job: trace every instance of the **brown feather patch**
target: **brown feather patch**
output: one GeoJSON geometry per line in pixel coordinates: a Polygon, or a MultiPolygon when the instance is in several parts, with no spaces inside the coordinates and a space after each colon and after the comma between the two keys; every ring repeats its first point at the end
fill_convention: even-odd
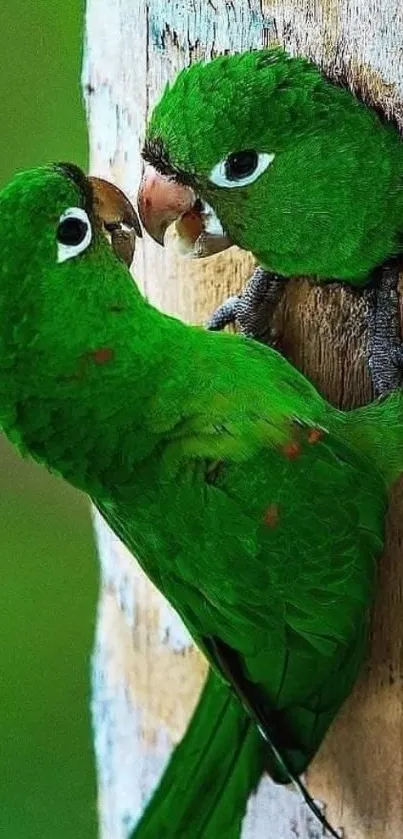
{"type": "Polygon", "coordinates": [[[267,509],[264,515],[264,524],[268,527],[273,528],[277,526],[279,521],[279,508],[277,504],[271,504],[267,509]]]}
{"type": "Polygon", "coordinates": [[[308,443],[313,444],[318,443],[323,437],[323,432],[321,429],[317,428],[311,428],[308,432],[307,437],[308,443]]]}

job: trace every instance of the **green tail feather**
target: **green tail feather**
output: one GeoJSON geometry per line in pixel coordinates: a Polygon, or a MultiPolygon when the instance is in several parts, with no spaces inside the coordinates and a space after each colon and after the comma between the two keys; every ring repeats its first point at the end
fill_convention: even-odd
{"type": "Polygon", "coordinates": [[[239,839],[243,819],[250,794],[254,791],[264,770],[266,747],[254,724],[248,717],[237,699],[233,698],[226,687],[211,670],[198,705],[184,737],[174,751],[163,776],[139,823],[129,839],[205,839],[239,839]]]}

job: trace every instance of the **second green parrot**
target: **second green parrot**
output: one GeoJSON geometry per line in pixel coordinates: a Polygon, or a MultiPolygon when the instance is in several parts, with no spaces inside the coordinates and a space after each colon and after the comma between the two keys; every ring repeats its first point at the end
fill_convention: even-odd
{"type": "MultiPolygon", "coordinates": [[[[284,285],[278,278],[305,275],[322,282],[337,280],[361,288],[391,259],[401,258],[403,247],[403,142],[395,125],[358,99],[345,87],[332,83],[309,61],[274,48],[219,57],[209,62],[197,62],[181,72],[154,108],[148,125],[143,154],[148,163],[139,193],[140,214],[147,231],[162,244],[167,226],[176,219],[182,241],[193,257],[205,256],[234,244],[252,252],[260,264],[242,298],[232,298],[212,317],[210,328],[219,328],[236,318],[247,335],[266,340],[269,328],[262,308],[265,298],[268,309],[284,285]]],[[[370,349],[374,387],[378,394],[401,383],[401,352],[397,327],[391,332],[397,310],[397,271],[392,279],[389,269],[386,294],[379,294],[375,304],[384,316],[370,321],[370,349]]]]}

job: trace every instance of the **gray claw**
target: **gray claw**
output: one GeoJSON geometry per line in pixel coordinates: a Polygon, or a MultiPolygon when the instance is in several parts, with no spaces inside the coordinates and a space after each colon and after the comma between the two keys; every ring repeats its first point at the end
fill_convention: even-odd
{"type": "Polygon", "coordinates": [[[222,305],[217,308],[206,324],[206,329],[213,331],[220,331],[228,325],[235,323],[237,319],[237,309],[241,298],[237,296],[233,296],[228,298],[222,305]]]}
{"type": "Polygon", "coordinates": [[[270,344],[273,337],[271,323],[274,310],[278,304],[284,290],[286,281],[282,278],[268,272],[261,267],[257,267],[241,295],[228,298],[213,314],[207,323],[207,329],[217,331],[222,329],[227,325],[236,323],[241,333],[260,342],[270,344]]]}

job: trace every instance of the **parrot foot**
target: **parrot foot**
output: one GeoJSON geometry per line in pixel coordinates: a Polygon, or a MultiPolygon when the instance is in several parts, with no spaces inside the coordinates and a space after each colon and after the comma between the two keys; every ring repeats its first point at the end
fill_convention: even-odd
{"type": "Polygon", "coordinates": [[[368,360],[374,392],[377,397],[403,386],[403,347],[400,335],[399,300],[397,288],[399,277],[399,272],[396,265],[388,265],[383,267],[379,284],[370,293],[371,297],[369,319],[369,356],[368,360]]]}
{"type": "Polygon", "coordinates": [[[219,331],[229,324],[237,324],[241,332],[244,336],[252,338],[262,343],[271,344],[273,340],[273,333],[271,322],[274,310],[279,302],[285,287],[286,280],[274,274],[268,272],[261,267],[257,267],[241,295],[228,298],[213,314],[207,323],[207,329],[214,331],[219,331]]]}

